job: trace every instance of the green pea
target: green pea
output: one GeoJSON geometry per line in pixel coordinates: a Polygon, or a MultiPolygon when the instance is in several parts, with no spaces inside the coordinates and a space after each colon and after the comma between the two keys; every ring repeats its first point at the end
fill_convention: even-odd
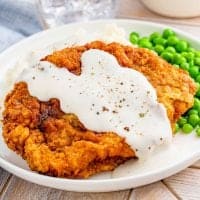
{"type": "Polygon", "coordinates": [[[152,43],[149,41],[142,41],[144,42],[140,42],[139,45],[141,47],[151,49],[152,47],[152,43]]]}
{"type": "Polygon", "coordinates": [[[190,124],[187,123],[183,125],[182,130],[183,132],[187,134],[191,132],[192,132],[193,128],[194,127],[190,124]]]}
{"type": "Polygon", "coordinates": [[[186,61],[192,61],[193,60],[195,55],[194,54],[193,52],[186,52],[188,53],[184,52],[182,53],[186,53],[184,57],[188,60],[186,61]]]}
{"type": "Polygon", "coordinates": [[[177,124],[181,127],[185,124],[187,123],[187,119],[183,117],[180,117],[177,123],[179,123],[177,124]]]}
{"type": "MultiPolygon", "coordinates": [[[[197,81],[196,83],[197,87],[197,91],[195,95],[195,96],[200,97],[200,85],[197,81]]],[[[199,76],[198,74],[197,78],[199,76]]]]}
{"type": "Polygon", "coordinates": [[[147,37],[142,37],[138,40],[140,41],[138,42],[149,41],[149,38],[147,37]]]}
{"type": "Polygon", "coordinates": [[[197,128],[195,131],[197,136],[199,136],[200,138],[200,128],[197,128]]]}
{"type": "Polygon", "coordinates": [[[190,47],[186,50],[189,52],[195,53],[196,50],[194,48],[190,47]]]}
{"type": "Polygon", "coordinates": [[[179,123],[176,123],[174,129],[174,133],[177,133],[180,129],[179,125],[177,124],[179,123]]]}
{"type": "Polygon", "coordinates": [[[188,121],[189,125],[190,124],[194,127],[197,125],[200,119],[198,115],[199,114],[191,114],[190,116],[189,114],[188,121]]]}
{"type": "Polygon", "coordinates": [[[176,36],[169,36],[167,40],[167,44],[171,46],[172,45],[173,46],[177,44],[179,40],[176,36]]]}
{"type": "Polygon", "coordinates": [[[187,57],[189,57],[193,59],[195,55],[194,52],[188,52],[187,55],[187,57]]]}
{"type": "Polygon", "coordinates": [[[152,44],[147,37],[144,37],[140,39],[138,43],[140,47],[147,48],[151,49],[152,48],[152,44]]]}
{"type": "Polygon", "coordinates": [[[200,83],[200,74],[195,78],[196,82],[200,83]]]}
{"type": "Polygon", "coordinates": [[[176,49],[174,47],[170,46],[169,46],[164,50],[171,53],[176,53],[176,49]]]}
{"type": "Polygon", "coordinates": [[[194,60],[192,60],[188,62],[190,66],[190,67],[194,66],[194,60]]]}
{"type": "Polygon", "coordinates": [[[163,37],[166,38],[171,37],[169,36],[174,36],[175,35],[174,31],[168,28],[164,30],[163,33],[163,37]]]}
{"type": "Polygon", "coordinates": [[[200,51],[195,51],[195,55],[196,57],[200,57],[200,51]]]}
{"type": "Polygon", "coordinates": [[[199,68],[196,66],[191,67],[189,68],[189,72],[192,78],[194,78],[198,76],[199,72],[199,68]]]}
{"type": "Polygon", "coordinates": [[[194,60],[194,64],[200,66],[200,57],[195,57],[194,60]]]}
{"type": "Polygon", "coordinates": [[[180,40],[176,45],[175,47],[178,52],[182,52],[187,50],[188,46],[188,43],[186,41],[182,40],[180,40]]]}
{"type": "Polygon", "coordinates": [[[189,64],[185,62],[184,62],[180,64],[180,68],[187,71],[189,70],[189,64]]]}
{"type": "Polygon", "coordinates": [[[173,54],[169,52],[165,52],[165,51],[161,53],[161,57],[169,62],[171,62],[173,59],[173,54]]]}
{"type": "Polygon", "coordinates": [[[161,34],[159,32],[155,32],[151,34],[150,37],[150,41],[153,42],[154,42],[155,38],[160,37],[161,37],[161,34]]]}
{"type": "Polygon", "coordinates": [[[191,115],[194,114],[198,115],[198,111],[195,109],[190,109],[187,114],[191,115]]]}
{"type": "Polygon", "coordinates": [[[167,42],[167,40],[165,40],[165,39],[161,37],[158,37],[153,40],[154,44],[159,44],[165,46],[167,42]]]}
{"type": "Polygon", "coordinates": [[[174,53],[173,59],[173,63],[176,64],[180,65],[181,63],[185,63],[186,62],[186,58],[185,58],[180,54],[176,53],[175,55],[174,53]]]}
{"type": "Polygon", "coordinates": [[[131,43],[136,44],[138,43],[139,39],[139,34],[135,32],[133,32],[129,35],[129,39],[131,43]]]}
{"type": "Polygon", "coordinates": [[[156,45],[154,48],[154,49],[159,55],[164,51],[164,47],[161,45],[156,45]]]}
{"type": "Polygon", "coordinates": [[[187,57],[188,52],[182,52],[181,55],[187,59],[186,57],[187,57]]]}
{"type": "Polygon", "coordinates": [[[197,91],[199,88],[200,90],[200,83],[196,82],[195,81],[197,91]]]}
{"type": "Polygon", "coordinates": [[[136,35],[132,35],[132,37],[131,35],[129,39],[132,44],[137,44],[139,40],[139,39],[136,35]]]}
{"type": "Polygon", "coordinates": [[[182,52],[181,55],[186,58],[187,61],[189,62],[194,60],[194,53],[190,52],[182,52]]]}
{"type": "Polygon", "coordinates": [[[131,37],[133,35],[139,38],[140,37],[139,33],[135,32],[131,32],[130,35],[131,37]]]}
{"type": "Polygon", "coordinates": [[[198,89],[195,95],[195,96],[200,97],[200,89],[198,89]]]}
{"type": "Polygon", "coordinates": [[[196,110],[200,111],[200,100],[199,99],[195,97],[194,99],[194,103],[193,108],[198,109],[196,110]]]}
{"type": "Polygon", "coordinates": [[[173,64],[174,67],[179,68],[179,65],[175,64],[173,64]]]}

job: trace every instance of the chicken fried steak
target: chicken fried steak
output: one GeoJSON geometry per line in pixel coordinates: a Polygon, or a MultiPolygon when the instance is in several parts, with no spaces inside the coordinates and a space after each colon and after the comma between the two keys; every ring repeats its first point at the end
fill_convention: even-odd
{"type": "MultiPolygon", "coordinates": [[[[51,99],[47,102],[41,102],[35,97],[31,97],[26,82],[18,82],[15,86],[12,92],[6,96],[3,124],[3,135],[8,147],[22,156],[28,163],[31,169],[40,173],[53,176],[75,178],[86,178],[99,172],[113,170],[119,165],[130,159],[135,157],[135,153],[125,141],[125,139],[112,132],[98,133],[91,130],[87,130],[74,113],[64,113],[60,108],[60,104],[58,99],[51,99]]],[[[180,69],[175,68],[152,52],[142,48],[135,48],[117,43],[106,44],[100,41],[96,41],[82,46],[67,48],[49,55],[41,60],[48,61],[59,67],[65,67],[71,72],[77,75],[81,74],[81,64],[80,60],[82,52],[92,49],[99,49],[108,52],[116,57],[120,65],[134,69],[144,74],[156,90],[159,102],[165,106],[172,127],[181,115],[187,111],[193,104],[193,99],[196,89],[194,81],[189,77],[188,73],[180,69]]]]}

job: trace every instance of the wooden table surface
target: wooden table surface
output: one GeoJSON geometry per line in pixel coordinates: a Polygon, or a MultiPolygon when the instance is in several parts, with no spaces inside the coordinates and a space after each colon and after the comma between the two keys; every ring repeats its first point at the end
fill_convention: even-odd
{"type": "MultiPolygon", "coordinates": [[[[200,200],[200,161],[183,171],[166,179],[146,186],[133,189],[129,190],[106,193],[79,193],[63,191],[49,188],[30,183],[23,180],[12,175],[0,168],[0,200],[65,200],[63,199],[70,200],[82,199],[87,200],[98,200],[102,199],[107,200],[111,199],[118,200],[129,200],[127,199],[136,200],[174,200],[178,199],[189,200],[200,200]]],[[[191,33],[196,36],[200,36],[200,17],[189,19],[183,19],[181,20],[162,17],[153,13],[148,10],[137,0],[122,0],[118,2],[120,5],[117,14],[118,17],[133,18],[137,19],[155,21],[176,27],[191,33]]]]}

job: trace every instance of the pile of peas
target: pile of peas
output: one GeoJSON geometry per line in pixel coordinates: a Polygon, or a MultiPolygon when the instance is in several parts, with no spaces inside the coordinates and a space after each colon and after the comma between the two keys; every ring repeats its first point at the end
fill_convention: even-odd
{"type": "Polygon", "coordinates": [[[136,44],[140,47],[147,48],[157,52],[157,54],[177,68],[180,68],[189,72],[190,76],[194,79],[197,85],[197,91],[194,98],[194,103],[193,107],[189,110],[180,118],[176,124],[175,129],[175,133],[182,129],[182,132],[187,134],[192,132],[194,128],[198,137],[200,134],[200,51],[196,50],[197,49],[192,48],[188,42],[178,37],[174,31],[170,29],[164,29],[162,33],[157,32],[153,32],[153,33],[146,37],[142,37],[136,32],[130,32],[129,39],[132,44],[136,44]]]}

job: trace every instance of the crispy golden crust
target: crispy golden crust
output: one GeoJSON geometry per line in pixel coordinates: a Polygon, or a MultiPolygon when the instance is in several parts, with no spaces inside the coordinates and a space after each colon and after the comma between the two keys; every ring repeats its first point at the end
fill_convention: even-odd
{"type": "Polygon", "coordinates": [[[161,103],[163,103],[167,110],[168,116],[171,122],[172,127],[182,114],[184,114],[193,104],[193,97],[195,93],[196,89],[195,83],[190,77],[186,71],[173,67],[168,63],[154,53],[149,50],[141,48],[133,48],[129,46],[125,46],[118,43],[114,43],[106,44],[100,41],[96,41],[83,46],[75,47],[63,49],[63,50],[54,52],[53,54],[47,56],[41,60],[46,60],[55,64],[60,67],[65,67],[72,72],[77,74],[81,74],[81,67],[80,60],[81,54],[85,51],[89,49],[98,49],[103,50],[112,54],[116,57],[121,66],[132,68],[143,73],[154,87],[157,91],[158,99],[161,103]]]}
{"type": "MultiPolygon", "coordinates": [[[[31,169],[47,175],[74,178],[85,178],[99,172],[112,170],[125,161],[135,157],[134,151],[125,143],[124,139],[115,134],[110,132],[104,133],[97,133],[86,129],[81,123],[75,115],[63,113],[60,109],[59,100],[52,99],[47,102],[40,102],[37,98],[30,96],[26,83],[21,82],[16,84],[14,90],[6,97],[3,125],[3,135],[8,147],[20,154],[28,163],[31,169]]],[[[168,116],[171,122],[172,126],[183,113],[193,105],[193,96],[196,90],[194,82],[185,71],[173,67],[169,64],[150,51],[145,49],[124,46],[117,43],[106,44],[101,42],[96,41],[84,46],[64,49],[46,57],[41,60],[46,60],[55,64],[59,67],[65,67],[70,71],[78,75],[81,73],[81,67],[80,58],[82,53],[87,50],[92,48],[101,49],[114,55],[122,66],[135,69],[143,73],[156,89],[159,101],[164,104],[167,109],[168,116]]]]}
{"type": "Polygon", "coordinates": [[[47,175],[74,178],[85,178],[99,172],[112,170],[118,166],[118,165],[135,156],[133,150],[125,143],[124,139],[118,136],[117,134],[109,132],[105,133],[96,133],[85,129],[76,116],[72,114],[65,114],[60,109],[59,101],[55,99],[52,99],[47,102],[40,102],[29,94],[26,83],[21,82],[16,84],[14,89],[7,97],[5,103],[3,135],[8,147],[20,154],[28,163],[31,169],[47,175]]]}

